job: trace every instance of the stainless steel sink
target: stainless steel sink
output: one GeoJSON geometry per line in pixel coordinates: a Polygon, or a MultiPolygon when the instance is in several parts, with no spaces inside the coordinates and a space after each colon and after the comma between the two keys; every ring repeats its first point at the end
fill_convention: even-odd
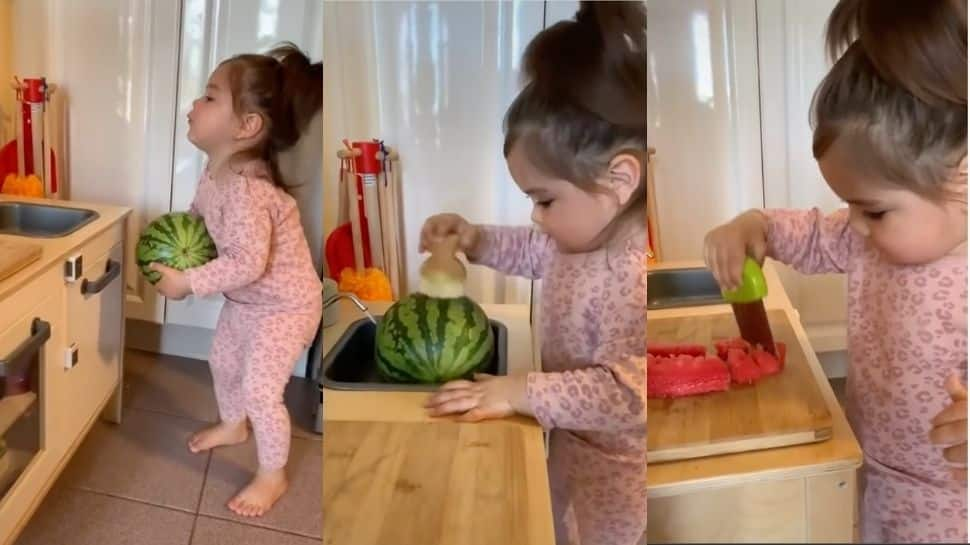
{"type": "Polygon", "coordinates": [[[648,300],[647,309],[652,310],[722,304],[726,304],[721,294],[720,288],[711,272],[705,268],[690,268],[661,270],[648,272],[647,285],[648,300]]]}
{"type": "Polygon", "coordinates": [[[31,237],[48,238],[62,237],[71,234],[100,216],[92,210],[74,208],[52,205],[16,202],[0,202],[0,234],[8,234],[31,237]]]}

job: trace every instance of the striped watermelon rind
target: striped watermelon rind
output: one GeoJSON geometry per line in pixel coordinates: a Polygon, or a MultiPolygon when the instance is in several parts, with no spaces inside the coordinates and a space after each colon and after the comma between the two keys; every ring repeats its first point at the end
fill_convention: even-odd
{"type": "Polygon", "coordinates": [[[494,349],[494,333],[484,310],[468,297],[434,298],[421,293],[415,293],[402,299],[390,307],[378,324],[375,345],[377,369],[384,379],[393,383],[439,384],[460,378],[466,378],[485,367],[490,360],[494,349]]]}
{"type": "Polygon", "coordinates": [[[179,270],[184,270],[203,265],[217,257],[217,250],[214,242],[207,230],[203,218],[184,212],[174,212],[160,216],[149,224],[142,233],[136,248],[136,262],[145,277],[153,285],[160,280],[160,274],[148,268],[151,263],[157,262],[179,270]]]}

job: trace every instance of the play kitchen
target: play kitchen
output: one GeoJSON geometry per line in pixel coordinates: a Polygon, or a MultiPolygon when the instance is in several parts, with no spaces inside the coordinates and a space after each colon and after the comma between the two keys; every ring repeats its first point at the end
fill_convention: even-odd
{"type": "Polygon", "coordinates": [[[113,422],[120,422],[123,348],[123,274],[125,230],[129,210],[117,207],[0,194],[0,377],[4,386],[0,392],[0,544],[12,544],[100,414],[113,422]]]}
{"type": "Polygon", "coordinates": [[[743,285],[736,291],[722,293],[710,272],[700,262],[660,262],[648,272],[648,427],[649,538],[651,542],[690,542],[705,541],[850,542],[855,532],[858,485],[855,474],[862,461],[860,448],[834,395],[799,318],[780,281],[774,264],[767,262],[763,269],[752,261],[746,264],[743,285]],[[739,509],[723,509],[726,504],[737,505],[739,509]],[[774,345],[774,353],[760,349],[774,345]]]}
{"type": "Polygon", "coordinates": [[[429,393],[448,381],[464,377],[475,371],[499,375],[536,369],[527,307],[520,305],[480,305],[465,295],[466,268],[455,256],[457,240],[452,236],[434,247],[420,269],[419,289],[392,301],[368,301],[366,308],[357,296],[335,293],[326,299],[321,386],[324,418],[323,535],[324,544],[356,543],[362,545],[388,543],[446,544],[475,542],[549,544],[553,542],[550,498],[542,430],[532,419],[514,418],[481,423],[462,423],[429,417],[423,405],[429,393]],[[331,307],[338,313],[330,321],[325,317],[331,307]]]}

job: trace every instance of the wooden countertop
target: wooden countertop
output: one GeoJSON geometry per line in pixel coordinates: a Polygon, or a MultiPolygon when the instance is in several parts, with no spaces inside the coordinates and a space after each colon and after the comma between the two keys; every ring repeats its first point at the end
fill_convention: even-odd
{"type": "MultiPolygon", "coordinates": [[[[553,545],[554,539],[543,430],[535,420],[521,416],[477,423],[457,423],[449,418],[431,418],[422,406],[429,392],[350,391],[323,389],[324,440],[324,543],[431,545],[458,543],[528,543],[532,545],[553,545]]],[[[489,317],[506,325],[508,334],[508,371],[511,375],[538,369],[527,305],[482,305],[489,317]]],[[[327,354],[349,325],[363,316],[350,301],[340,300],[338,323],[324,329],[321,354],[327,354]]],[[[368,302],[371,313],[382,314],[391,304],[368,302]]]]}
{"type": "MultiPolygon", "coordinates": [[[[764,271],[768,285],[767,309],[781,309],[788,313],[799,343],[806,354],[812,374],[819,385],[833,418],[833,435],[831,439],[818,443],[648,465],[647,476],[649,498],[676,495],[699,489],[732,485],[739,483],[784,478],[859,467],[862,462],[861,450],[802,326],[797,311],[793,307],[783,288],[774,265],[769,261],[765,263],[764,271]]],[[[651,317],[676,316],[701,316],[731,311],[727,304],[675,309],[650,310],[651,317]]],[[[704,267],[703,262],[698,261],[664,262],[653,266],[651,270],[687,267],[704,267]]]]}
{"type": "Polygon", "coordinates": [[[24,237],[0,233],[0,240],[27,241],[38,244],[42,247],[42,255],[39,259],[8,278],[0,282],[0,301],[25,285],[55,262],[64,259],[71,250],[85,243],[102,233],[117,222],[130,214],[131,208],[74,201],[40,199],[0,194],[0,202],[23,202],[93,210],[100,215],[97,219],[67,236],[56,238],[46,238],[24,237]]]}

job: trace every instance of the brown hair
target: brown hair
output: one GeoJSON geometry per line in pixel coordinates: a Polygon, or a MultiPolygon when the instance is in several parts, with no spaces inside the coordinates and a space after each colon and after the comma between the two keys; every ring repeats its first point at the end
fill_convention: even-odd
{"type": "Polygon", "coordinates": [[[539,33],[526,48],[523,60],[523,71],[527,83],[506,112],[504,153],[506,158],[517,141],[525,145],[531,161],[539,168],[587,191],[597,191],[595,180],[604,173],[610,161],[620,153],[628,153],[640,159],[642,175],[637,191],[618,218],[636,215],[646,218],[646,144],[647,138],[646,101],[646,10],[643,2],[584,2],[580,4],[574,20],[562,21],[539,33]]]}
{"type": "Polygon", "coordinates": [[[228,78],[233,99],[233,108],[237,115],[256,113],[263,117],[265,136],[257,146],[242,153],[248,158],[257,158],[266,161],[273,181],[276,185],[286,188],[279,171],[278,154],[295,145],[311,120],[322,107],[322,94],[323,72],[322,63],[311,63],[308,57],[292,43],[285,42],[264,54],[243,54],[232,57],[219,65],[228,67],[228,78]]]}
{"type": "Polygon", "coordinates": [[[837,140],[848,139],[853,146],[853,159],[862,173],[883,178],[896,185],[931,198],[942,197],[944,185],[967,152],[967,102],[966,98],[967,70],[966,6],[952,0],[930,0],[919,2],[904,0],[841,0],[830,16],[826,28],[826,44],[829,55],[833,57],[844,47],[844,52],[817,88],[812,102],[813,154],[819,160],[837,140]]]}

